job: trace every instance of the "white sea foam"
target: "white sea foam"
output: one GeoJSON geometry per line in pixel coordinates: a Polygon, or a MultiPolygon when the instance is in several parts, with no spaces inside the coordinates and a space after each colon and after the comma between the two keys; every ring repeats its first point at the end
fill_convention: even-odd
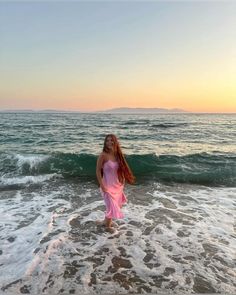
{"type": "Polygon", "coordinates": [[[16,154],[15,157],[17,160],[17,165],[19,170],[21,170],[23,166],[23,165],[28,164],[30,168],[30,172],[31,171],[35,168],[37,168],[39,164],[45,161],[50,157],[46,155],[28,155],[16,154]]]}
{"type": "Polygon", "coordinates": [[[29,195],[22,193],[24,192],[17,191],[14,195],[12,194],[8,197],[7,192],[1,194],[0,203],[0,212],[1,216],[0,229],[1,227],[0,238],[2,241],[0,249],[3,253],[0,257],[0,262],[4,269],[2,273],[1,280],[2,285],[7,282],[16,280],[26,275],[38,272],[37,266],[42,262],[40,256],[34,254],[35,249],[40,249],[39,244],[43,241],[51,241],[48,238],[54,229],[54,225],[60,213],[48,209],[55,205],[59,212],[64,212],[65,208],[69,208],[68,202],[60,198],[62,191],[49,193],[43,192],[40,194],[33,192],[29,195]]]}
{"type": "MultiPolygon", "coordinates": [[[[21,265],[26,265],[22,283],[18,283],[18,288],[24,284],[30,287],[31,294],[42,294],[45,287],[48,294],[59,293],[66,294],[71,290],[85,294],[108,293],[113,289],[113,293],[144,292],[156,292],[168,290],[173,290],[180,293],[197,292],[201,286],[207,290],[233,294],[236,282],[235,277],[235,269],[233,264],[236,247],[234,230],[235,194],[235,188],[209,188],[190,186],[166,187],[160,184],[157,191],[154,184],[152,189],[145,190],[138,187],[133,190],[128,190],[129,203],[122,209],[126,217],[124,221],[118,221],[118,230],[113,234],[106,232],[103,227],[97,227],[95,221],[104,217],[104,205],[98,191],[94,189],[79,193],[69,186],[59,189],[52,195],[48,195],[46,199],[41,195],[34,195],[33,201],[41,213],[31,225],[42,231],[39,236],[28,228],[28,232],[32,232],[32,248],[25,239],[17,251],[22,251],[23,244],[26,244],[23,252],[27,249],[39,249],[34,255],[30,254],[26,260],[20,260],[21,265]],[[63,199],[66,193],[70,195],[70,201],[63,199]]],[[[17,195],[17,204],[23,202],[23,195],[17,195]]],[[[23,209],[30,214],[30,203],[23,209]]],[[[24,231],[14,231],[17,236],[24,231]]],[[[27,237],[27,226],[24,233],[27,237]]],[[[13,269],[11,264],[7,270],[13,269]]],[[[17,222],[16,216],[13,223],[17,222]]]]}
{"type": "Polygon", "coordinates": [[[58,174],[54,173],[53,174],[49,174],[33,176],[26,176],[10,177],[6,177],[4,176],[0,177],[0,185],[4,186],[11,185],[20,185],[31,184],[35,184],[43,182],[51,179],[55,177],[59,177],[58,174]]]}

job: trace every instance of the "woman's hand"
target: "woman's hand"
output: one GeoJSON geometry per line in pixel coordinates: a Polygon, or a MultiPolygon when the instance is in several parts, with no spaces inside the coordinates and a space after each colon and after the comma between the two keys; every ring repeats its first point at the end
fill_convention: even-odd
{"type": "Polygon", "coordinates": [[[121,182],[119,179],[119,181],[121,185],[125,185],[125,178],[122,178],[121,182]]]}
{"type": "Polygon", "coordinates": [[[106,187],[106,185],[105,187],[102,183],[100,186],[103,192],[108,192],[108,189],[106,187]]]}

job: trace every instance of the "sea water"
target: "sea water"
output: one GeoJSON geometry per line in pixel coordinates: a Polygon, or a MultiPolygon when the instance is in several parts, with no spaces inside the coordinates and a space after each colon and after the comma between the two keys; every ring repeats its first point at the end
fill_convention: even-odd
{"type": "Polygon", "coordinates": [[[112,294],[170,292],[177,293],[224,293],[234,294],[236,290],[236,224],[235,220],[236,204],[236,114],[118,114],[96,113],[12,113],[0,113],[0,254],[0,289],[3,294],[112,294]],[[124,220],[116,220],[117,226],[114,234],[107,233],[104,228],[96,225],[96,220],[102,220],[105,208],[98,187],[95,173],[97,157],[102,150],[104,138],[107,133],[114,133],[118,137],[127,160],[136,177],[135,186],[126,185],[125,192],[128,198],[128,202],[123,209],[125,216],[124,220]]]}

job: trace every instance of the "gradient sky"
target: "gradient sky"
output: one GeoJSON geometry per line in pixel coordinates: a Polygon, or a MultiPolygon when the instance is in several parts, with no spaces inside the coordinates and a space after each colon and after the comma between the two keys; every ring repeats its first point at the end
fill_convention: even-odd
{"type": "Polygon", "coordinates": [[[141,2],[129,1],[61,2],[54,1],[42,2],[31,1],[19,2],[0,2],[0,109],[56,109],[92,111],[117,107],[149,107],[180,108],[195,112],[236,112],[236,2],[225,1],[191,2],[187,1],[177,2],[141,2]]]}

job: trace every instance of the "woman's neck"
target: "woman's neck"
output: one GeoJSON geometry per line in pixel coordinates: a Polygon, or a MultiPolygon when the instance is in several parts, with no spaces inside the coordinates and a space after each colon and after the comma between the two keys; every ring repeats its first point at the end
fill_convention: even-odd
{"type": "Polygon", "coordinates": [[[113,149],[109,150],[108,149],[107,154],[114,156],[115,156],[115,154],[113,150],[111,150],[113,149]]]}

